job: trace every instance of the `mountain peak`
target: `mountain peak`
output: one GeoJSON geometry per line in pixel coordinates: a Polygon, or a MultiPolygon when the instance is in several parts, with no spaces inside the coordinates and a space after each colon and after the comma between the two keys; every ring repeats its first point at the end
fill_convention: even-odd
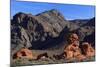
{"type": "Polygon", "coordinates": [[[52,14],[57,15],[61,15],[61,13],[56,9],[50,9],[52,10],[45,11],[41,13],[37,14],[37,16],[47,14],[52,14]]]}
{"type": "Polygon", "coordinates": [[[60,12],[56,9],[52,9],[48,11],[50,12],[54,12],[58,13],[60,12]]]}

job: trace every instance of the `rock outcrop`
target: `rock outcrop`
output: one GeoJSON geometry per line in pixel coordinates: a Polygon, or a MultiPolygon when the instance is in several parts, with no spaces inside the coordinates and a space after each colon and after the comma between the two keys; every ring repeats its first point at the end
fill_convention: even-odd
{"type": "MultiPolygon", "coordinates": [[[[79,40],[78,39],[80,39],[78,38],[77,34],[74,34],[74,33],[69,36],[69,43],[68,46],[65,47],[64,52],[65,52],[66,59],[76,58],[76,57],[80,57],[81,56],[81,51],[79,47],[79,40]]],[[[83,58],[81,57],[81,59],[83,58]]],[[[80,58],[79,59],[80,59],[80,58]]]]}
{"type": "Polygon", "coordinates": [[[69,36],[69,40],[68,44],[69,42],[68,46],[66,46],[64,50],[65,56],[66,59],[70,59],[75,58],[80,61],[81,61],[87,58],[87,57],[91,57],[95,56],[95,51],[93,47],[87,42],[83,42],[82,46],[81,44],[80,46],[78,35],[73,33],[69,36]]]}
{"type": "MultiPolygon", "coordinates": [[[[54,10],[47,11],[34,16],[30,14],[21,13],[21,12],[16,14],[11,21],[11,42],[12,46],[11,44],[13,50],[18,50],[18,48],[27,47],[27,48],[31,47],[33,49],[45,49],[56,45],[51,45],[53,41],[53,44],[54,42],[54,41],[58,41],[55,39],[58,39],[59,38],[62,31],[66,28],[68,27],[66,26],[70,23],[67,21],[66,23],[66,21],[62,15],[56,10],[52,9],[54,10]]],[[[58,43],[56,42],[55,42],[55,43],[58,43]]]]}
{"type": "Polygon", "coordinates": [[[13,59],[19,59],[24,58],[29,59],[33,59],[33,56],[32,51],[26,48],[23,48],[21,49],[13,55],[13,59]]]}
{"type": "Polygon", "coordinates": [[[37,60],[41,59],[45,59],[49,57],[47,53],[41,53],[43,54],[39,54],[36,59],[37,60]]]}
{"type": "MultiPolygon", "coordinates": [[[[74,29],[72,31],[73,31],[78,34],[79,38],[80,41],[84,41],[84,39],[86,36],[89,36],[92,35],[93,38],[95,36],[95,34],[93,34],[95,32],[95,18],[92,18],[92,19],[87,19],[87,20],[83,21],[82,22],[80,21],[80,24],[77,24],[77,22],[74,23],[74,19],[72,23],[77,26],[79,26],[77,29],[74,28],[74,26],[71,27],[74,29]],[[93,34],[93,35],[92,34],[93,34]]],[[[79,23],[79,21],[77,19],[78,23],[79,23]]],[[[91,40],[89,38],[86,39],[91,40]]],[[[93,41],[93,44],[95,41],[93,41]]],[[[76,20],[75,20],[76,21],[76,20]]],[[[95,44],[94,45],[95,45],[95,44]]]]}
{"type": "Polygon", "coordinates": [[[88,57],[95,56],[95,51],[93,47],[91,46],[92,45],[87,42],[85,42],[81,45],[81,49],[83,54],[88,57]]]}

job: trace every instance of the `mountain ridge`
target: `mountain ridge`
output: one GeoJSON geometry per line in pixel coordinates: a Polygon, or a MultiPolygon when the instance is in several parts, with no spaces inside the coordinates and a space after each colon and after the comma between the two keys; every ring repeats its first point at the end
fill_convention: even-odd
{"type": "MultiPolygon", "coordinates": [[[[33,49],[47,49],[57,46],[61,45],[65,40],[64,41],[64,36],[70,33],[70,32],[77,31],[78,34],[79,32],[80,31],[82,32],[80,35],[82,35],[83,33],[83,31],[84,30],[79,30],[77,30],[82,28],[80,28],[81,26],[77,24],[72,23],[74,22],[67,21],[61,13],[57,10],[53,10],[55,9],[51,10],[35,15],[23,13],[22,12],[18,13],[14,16],[13,15],[13,19],[11,19],[11,45],[12,48],[11,49],[16,51],[16,50],[21,48],[24,47],[30,48],[33,49]]],[[[85,35],[85,32],[84,35],[84,37],[88,35],[85,35]]],[[[92,27],[90,26],[87,27],[91,27],[89,29],[92,27]]],[[[82,41],[84,39],[83,37],[82,41]]],[[[84,26],[83,28],[85,28],[84,26]]],[[[87,30],[86,28],[85,30],[87,30]]],[[[91,31],[90,33],[92,33],[91,31]]],[[[62,46],[64,46],[63,44],[62,46]]],[[[94,28],[93,29],[94,31],[94,28]]]]}

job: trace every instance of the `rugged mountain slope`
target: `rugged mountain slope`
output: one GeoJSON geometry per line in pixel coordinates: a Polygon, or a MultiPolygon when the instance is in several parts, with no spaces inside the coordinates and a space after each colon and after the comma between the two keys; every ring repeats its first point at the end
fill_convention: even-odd
{"type": "Polygon", "coordinates": [[[95,26],[95,17],[91,19],[85,24],[82,26],[95,26]]]}
{"type": "Polygon", "coordinates": [[[69,20],[69,21],[74,23],[80,26],[82,26],[82,25],[87,23],[89,20],[90,19],[77,19],[73,20],[69,20]]]}
{"type": "Polygon", "coordinates": [[[79,35],[80,41],[86,41],[90,43],[90,42],[94,44],[95,42],[95,18],[93,18],[89,20],[84,24],[82,24],[77,30],[73,30],[79,35]],[[93,38],[93,40],[91,39],[90,38],[93,38]],[[90,37],[90,36],[91,36],[92,37],[90,37]],[[85,38],[85,39],[84,40],[84,38],[85,38]],[[92,40],[92,41],[91,42],[91,40],[92,40]]]}
{"type": "Polygon", "coordinates": [[[64,30],[69,28],[66,26],[70,23],[69,22],[65,20],[63,16],[56,10],[52,9],[54,10],[47,11],[39,14],[35,16],[34,16],[30,14],[21,13],[21,12],[16,14],[11,21],[11,42],[12,46],[11,44],[13,50],[16,50],[23,47],[27,47],[27,48],[31,47],[33,49],[45,49],[56,45],[53,44],[56,44],[62,41],[62,36],[63,36],[62,32],[66,31],[64,30]]]}
{"type": "Polygon", "coordinates": [[[92,43],[92,46],[95,47],[95,17],[91,19],[87,22],[89,23],[87,23],[83,26],[90,26],[91,28],[91,30],[93,30],[91,34],[85,36],[85,37],[83,41],[88,41],[86,42],[92,43]]]}
{"type": "MultiPolygon", "coordinates": [[[[93,22],[95,21],[91,22],[93,20],[90,20],[86,23],[83,24],[81,20],[77,23],[75,19],[75,21],[68,22],[70,21],[65,20],[65,19],[61,13],[54,9],[52,10],[46,11],[42,13],[36,15],[26,14],[21,12],[16,14],[11,21],[11,48],[13,51],[12,53],[16,52],[18,50],[23,47],[34,49],[47,49],[57,47],[62,47],[64,44],[61,43],[65,42],[65,35],[66,35],[71,32],[74,32],[78,34],[82,42],[86,36],[91,35],[94,31],[95,33],[94,28],[95,27],[88,24],[93,23],[95,23],[93,22]]],[[[84,22],[86,22],[85,20],[84,22]]],[[[86,39],[88,39],[87,37],[86,39]]]]}

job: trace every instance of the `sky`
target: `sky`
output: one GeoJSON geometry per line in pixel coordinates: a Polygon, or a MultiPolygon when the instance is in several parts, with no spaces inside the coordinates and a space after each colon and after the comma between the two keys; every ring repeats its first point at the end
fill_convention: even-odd
{"type": "Polygon", "coordinates": [[[42,12],[49,10],[54,9],[58,10],[65,18],[69,20],[78,19],[89,19],[93,17],[95,17],[95,6],[86,5],[82,5],[68,4],[64,4],[50,3],[36,2],[23,2],[19,1],[11,0],[11,17],[12,17],[17,13],[19,12],[30,13],[34,15],[35,15],[42,12]]]}

